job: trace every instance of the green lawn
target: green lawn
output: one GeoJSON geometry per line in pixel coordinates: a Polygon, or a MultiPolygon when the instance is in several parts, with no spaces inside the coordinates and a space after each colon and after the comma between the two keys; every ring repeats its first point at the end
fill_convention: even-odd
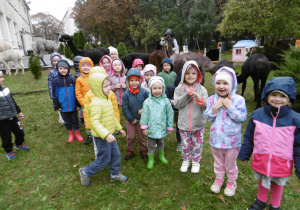
{"type": "MultiPolygon", "coordinates": [[[[158,160],[158,153],[155,158],[155,166],[153,170],[146,169],[147,161],[139,158],[137,145],[135,151],[136,156],[131,160],[125,162],[124,157],[127,150],[126,138],[117,137],[122,157],[121,173],[129,177],[128,183],[111,183],[109,177],[109,167],[93,176],[91,180],[91,185],[87,187],[82,186],[79,178],[78,169],[87,165],[93,161],[94,153],[92,145],[87,146],[79,142],[67,143],[68,133],[63,125],[59,124],[57,112],[53,111],[52,103],[47,92],[14,95],[15,99],[25,115],[21,122],[26,134],[26,143],[30,148],[30,152],[16,152],[18,158],[8,161],[3,150],[0,156],[0,209],[246,209],[254,200],[257,194],[257,182],[254,178],[249,163],[242,163],[238,161],[239,171],[238,186],[235,197],[226,197],[223,193],[215,194],[210,191],[210,187],[214,180],[213,165],[213,159],[209,143],[209,122],[205,129],[205,138],[200,173],[196,174],[179,172],[182,161],[180,153],[175,151],[176,147],[175,131],[165,139],[165,155],[170,164],[162,165],[158,160]]],[[[30,72],[9,77],[5,75],[4,85],[10,88],[11,92],[20,92],[47,89],[47,71],[43,71],[42,79],[36,82],[30,72]]],[[[281,208],[286,209],[300,209],[299,199],[300,187],[298,179],[293,174],[284,190],[281,208]]],[[[245,96],[249,118],[255,106],[252,79],[248,80],[245,96]]],[[[205,86],[211,96],[214,92],[212,81],[212,76],[208,73],[206,77],[205,86]]],[[[122,113],[122,125],[126,132],[125,120],[122,113]]],[[[235,64],[236,70],[240,72],[241,64],[235,64]]],[[[247,123],[244,123],[242,132],[244,133],[247,123]]],[[[86,135],[81,127],[82,134],[85,139],[86,135]]],[[[240,86],[237,93],[241,93],[240,86]]]]}

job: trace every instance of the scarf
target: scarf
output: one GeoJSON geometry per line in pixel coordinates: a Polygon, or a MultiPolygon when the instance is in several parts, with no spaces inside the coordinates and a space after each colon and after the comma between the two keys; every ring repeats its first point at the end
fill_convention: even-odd
{"type": "Polygon", "coordinates": [[[130,90],[131,94],[135,94],[139,93],[139,87],[135,89],[131,86],[129,86],[129,92],[130,90]]]}

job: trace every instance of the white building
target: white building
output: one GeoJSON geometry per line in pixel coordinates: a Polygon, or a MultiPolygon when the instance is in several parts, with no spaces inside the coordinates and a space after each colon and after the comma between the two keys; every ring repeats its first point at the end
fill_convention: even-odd
{"type": "Polygon", "coordinates": [[[8,42],[14,50],[19,50],[23,55],[27,55],[27,51],[32,49],[32,35],[33,31],[29,11],[30,9],[25,0],[0,0],[0,41],[4,40],[8,42]]]}
{"type": "Polygon", "coordinates": [[[68,7],[67,11],[64,16],[61,22],[64,24],[64,33],[69,35],[73,35],[76,32],[78,32],[78,29],[75,23],[75,20],[72,15],[73,11],[73,8],[72,7],[68,7]]]}

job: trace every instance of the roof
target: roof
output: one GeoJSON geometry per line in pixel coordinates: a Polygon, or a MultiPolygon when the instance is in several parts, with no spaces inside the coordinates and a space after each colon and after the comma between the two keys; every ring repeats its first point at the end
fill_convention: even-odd
{"type": "Polygon", "coordinates": [[[241,40],[237,42],[233,47],[234,48],[249,47],[258,46],[256,42],[252,40],[241,40]]]}

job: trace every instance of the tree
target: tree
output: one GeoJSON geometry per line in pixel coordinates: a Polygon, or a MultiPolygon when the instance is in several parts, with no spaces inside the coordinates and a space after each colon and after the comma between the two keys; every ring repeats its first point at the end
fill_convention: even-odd
{"type": "Polygon", "coordinates": [[[83,32],[83,30],[80,30],[78,33],[78,37],[77,48],[83,50],[85,46],[86,42],[86,40],[85,36],[83,32]]]}
{"type": "Polygon", "coordinates": [[[122,42],[120,42],[117,47],[118,53],[120,58],[121,58],[126,55],[128,54],[127,51],[125,44],[122,42]]]}
{"type": "Polygon", "coordinates": [[[64,46],[61,42],[58,49],[58,51],[60,54],[64,54],[64,46]]]}
{"type": "Polygon", "coordinates": [[[68,44],[66,44],[65,47],[65,56],[70,59],[73,60],[74,56],[74,55],[71,50],[68,44]]]}
{"type": "Polygon", "coordinates": [[[89,49],[93,49],[92,45],[88,43],[85,43],[84,48],[84,50],[89,49]]]}
{"type": "Polygon", "coordinates": [[[222,35],[226,37],[231,37],[236,35],[240,35],[246,32],[252,33],[256,36],[264,36],[265,45],[276,47],[278,38],[290,36],[299,36],[300,26],[300,3],[296,0],[267,0],[263,1],[259,0],[251,0],[245,1],[233,0],[229,0],[225,7],[223,15],[223,19],[218,28],[222,35]]]}
{"type": "Polygon", "coordinates": [[[42,74],[41,69],[42,71],[42,66],[41,66],[39,58],[32,53],[31,54],[29,60],[28,70],[30,70],[34,76],[34,77],[36,80],[41,78],[42,74]]]}
{"type": "MultiPolygon", "coordinates": [[[[73,40],[74,45],[78,50],[78,34],[79,36],[78,32],[76,32],[71,36],[73,40]]],[[[81,48],[81,50],[82,50],[82,49],[81,48]]]]}
{"type": "Polygon", "coordinates": [[[39,13],[36,14],[31,16],[31,18],[33,25],[33,30],[35,34],[40,34],[44,36],[46,40],[55,40],[56,36],[55,35],[56,31],[58,33],[63,33],[63,23],[61,22],[53,16],[52,15],[39,12],[39,13]]]}

